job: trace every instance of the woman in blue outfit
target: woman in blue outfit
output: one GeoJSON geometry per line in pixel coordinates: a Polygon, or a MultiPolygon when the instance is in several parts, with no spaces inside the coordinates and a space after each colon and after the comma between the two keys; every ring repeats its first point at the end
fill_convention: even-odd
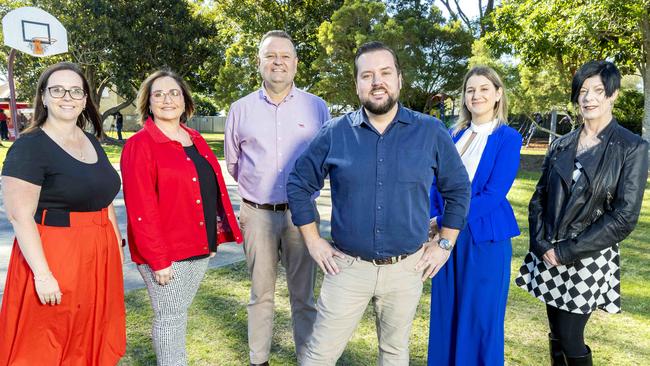
{"type": "MultiPolygon", "coordinates": [[[[448,262],[432,280],[428,365],[504,365],[504,319],[509,286],[512,250],[511,239],[520,233],[512,208],[506,196],[514,181],[518,170],[522,139],[519,133],[507,125],[507,103],[503,83],[493,69],[481,66],[472,68],[465,76],[462,91],[463,104],[458,123],[451,129],[451,135],[471,180],[472,192],[466,227],[462,230],[448,262]]],[[[433,231],[430,235],[435,235],[436,221],[443,212],[443,202],[434,182],[431,189],[431,211],[433,231]]]]}

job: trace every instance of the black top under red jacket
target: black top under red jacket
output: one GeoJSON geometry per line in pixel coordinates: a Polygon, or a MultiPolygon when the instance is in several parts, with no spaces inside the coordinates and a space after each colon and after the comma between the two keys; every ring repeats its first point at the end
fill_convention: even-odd
{"type": "Polygon", "coordinates": [[[221,169],[215,155],[201,135],[196,131],[185,126],[181,126],[189,135],[198,152],[210,163],[216,176],[220,194],[218,198],[217,217],[220,222],[205,223],[199,181],[195,166],[179,142],[168,139],[150,118],[145,122],[144,128],[127,140],[121,159],[124,195],[128,219],[128,238],[132,261],[138,264],[147,264],[154,270],[166,269],[174,261],[209,253],[208,239],[204,225],[217,225],[217,244],[234,241],[241,243],[242,237],[227,191],[221,169]]]}

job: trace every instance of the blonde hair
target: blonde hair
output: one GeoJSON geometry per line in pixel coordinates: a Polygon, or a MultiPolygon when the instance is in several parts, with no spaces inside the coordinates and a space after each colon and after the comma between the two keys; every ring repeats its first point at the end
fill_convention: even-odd
{"type": "Polygon", "coordinates": [[[150,75],[141,85],[137,95],[137,109],[139,113],[140,119],[143,124],[149,117],[153,118],[150,108],[150,96],[153,82],[158,79],[164,77],[169,77],[175,80],[182,92],[185,105],[185,109],[183,113],[180,117],[180,122],[185,123],[193,115],[194,109],[194,104],[189,87],[179,75],[168,69],[161,69],[150,75]]]}
{"type": "Polygon", "coordinates": [[[496,71],[488,66],[475,66],[467,72],[464,78],[461,91],[461,107],[458,121],[454,124],[452,134],[455,135],[461,131],[469,127],[472,118],[471,113],[465,104],[465,90],[469,78],[475,75],[484,76],[491,82],[497,90],[502,89],[502,95],[499,101],[495,103],[494,116],[498,121],[495,129],[507,123],[508,114],[507,101],[504,85],[496,71]]]}

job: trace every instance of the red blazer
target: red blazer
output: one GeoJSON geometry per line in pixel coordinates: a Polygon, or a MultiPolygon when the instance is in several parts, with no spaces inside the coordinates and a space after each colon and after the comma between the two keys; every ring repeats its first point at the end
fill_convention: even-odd
{"type": "MultiPolygon", "coordinates": [[[[142,129],[127,140],[121,156],[121,168],[125,201],[128,220],[128,240],[132,260],[138,264],[148,264],[154,271],[169,267],[172,262],[194,256],[209,254],[207,235],[204,225],[217,223],[204,223],[203,207],[195,165],[185,153],[181,144],[166,137],[152,120],[148,119],[142,129]]],[[[202,136],[196,131],[181,125],[188,133],[199,153],[205,157],[213,168],[219,186],[220,196],[217,216],[221,218],[221,225],[217,226],[217,244],[235,241],[241,244],[242,236],[228,194],[219,164],[214,154],[202,136]]]]}

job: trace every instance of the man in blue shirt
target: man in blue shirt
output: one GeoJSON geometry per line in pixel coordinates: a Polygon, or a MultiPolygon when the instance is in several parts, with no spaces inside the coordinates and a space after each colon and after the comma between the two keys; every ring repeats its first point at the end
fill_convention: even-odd
{"type": "Polygon", "coordinates": [[[402,83],[401,71],[397,57],[391,49],[378,42],[363,44],[357,51],[354,65],[356,89],[363,108],[329,121],[297,161],[288,181],[287,190],[293,223],[299,227],[311,256],[325,273],[317,308],[318,316],[301,365],[335,365],[362,316],[369,301],[373,301],[377,318],[380,365],[408,365],[410,329],[422,291],[422,281],[435,275],[448,258],[459,231],[464,226],[470,198],[469,179],[455,147],[441,122],[431,117],[406,109],[397,103],[402,83]],[[323,187],[324,179],[329,175],[332,194],[332,245],[319,236],[311,196],[323,187]],[[434,176],[446,205],[438,239],[428,239],[429,221],[429,189],[434,176]]]}

